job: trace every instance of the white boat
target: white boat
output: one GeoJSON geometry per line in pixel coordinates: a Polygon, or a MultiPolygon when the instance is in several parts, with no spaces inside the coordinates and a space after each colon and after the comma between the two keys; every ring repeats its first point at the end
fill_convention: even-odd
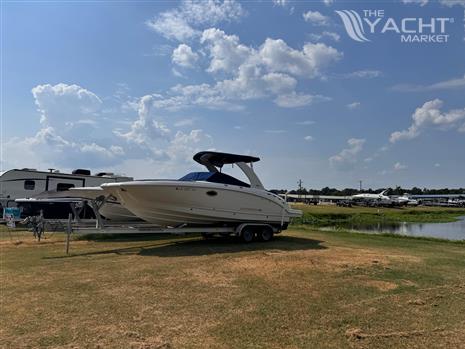
{"type": "Polygon", "coordinates": [[[107,183],[100,185],[104,190],[115,197],[125,207],[137,216],[148,222],[165,227],[211,225],[236,225],[242,223],[265,223],[284,230],[292,218],[301,216],[301,211],[290,208],[284,199],[266,190],[253,170],[252,163],[259,161],[258,157],[206,151],[197,153],[193,159],[206,167],[209,172],[196,172],[190,173],[178,180],[149,180],[113,183],[107,183]],[[250,183],[245,183],[220,171],[225,164],[235,164],[243,171],[250,183]]]}
{"type": "MultiPolygon", "coordinates": [[[[66,218],[70,212],[74,215],[82,216],[81,210],[90,204],[89,211],[91,208],[94,214],[90,218],[94,216],[97,210],[104,219],[120,222],[135,221],[140,221],[140,219],[125,208],[111,195],[107,195],[101,187],[78,187],[63,191],[47,191],[40,194],[33,198],[21,198],[15,200],[16,204],[23,208],[25,215],[34,215],[38,210],[42,210],[45,218],[66,218]],[[50,206],[52,209],[46,209],[50,206]]],[[[85,216],[80,218],[89,218],[85,216]]]]}
{"type": "Polygon", "coordinates": [[[69,189],[71,196],[83,198],[83,199],[96,200],[100,198],[101,206],[98,208],[98,212],[105,218],[109,220],[116,221],[137,221],[141,219],[136,216],[118,202],[116,198],[111,195],[105,196],[104,190],[100,187],[80,187],[78,188],[73,188],[69,189]]]}

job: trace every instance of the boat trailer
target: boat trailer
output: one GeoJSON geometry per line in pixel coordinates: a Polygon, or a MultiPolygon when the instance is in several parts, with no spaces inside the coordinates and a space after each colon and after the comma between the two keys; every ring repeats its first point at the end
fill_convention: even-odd
{"type": "Polygon", "coordinates": [[[249,243],[255,240],[266,242],[272,240],[274,234],[279,234],[282,230],[279,226],[264,223],[254,222],[241,223],[233,226],[201,226],[195,227],[183,225],[176,227],[168,227],[164,228],[147,222],[129,223],[120,222],[116,223],[104,222],[100,220],[97,227],[90,221],[82,221],[78,222],[74,221],[71,214],[70,214],[66,224],[66,254],[69,254],[70,243],[72,235],[106,234],[110,235],[117,234],[169,234],[176,235],[201,234],[206,240],[215,236],[223,236],[221,237],[234,236],[240,238],[242,242],[249,243]]]}
{"type": "Polygon", "coordinates": [[[71,200],[70,203],[73,214],[69,212],[68,219],[47,219],[42,216],[27,217],[28,222],[33,222],[34,226],[40,227],[40,234],[33,234],[39,239],[45,231],[47,227],[54,227],[54,231],[60,230],[65,232],[66,236],[66,254],[69,254],[70,243],[72,235],[106,234],[110,235],[119,234],[170,234],[177,235],[200,234],[207,239],[216,236],[234,236],[240,238],[242,242],[249,243],[256,239],[265,242],[269,241],[273,238],[274,234],[278,234],[287,228],[287,224],[269,224],[261,222],[245,222],[233,224],[225,224],[221,226],[188,226],[185,224],[173,227],[161,227],[144,221],[136,222],[133,221],[115,222],[105,219],[100,215],[99,210],[106,202],[107,198],[102,195],[94,199],[84,199],[81,201],[86,201],[92,209],[95,215],[96,219],[80,219],[78,209],[81,203],[79,200],[71,200]]]}

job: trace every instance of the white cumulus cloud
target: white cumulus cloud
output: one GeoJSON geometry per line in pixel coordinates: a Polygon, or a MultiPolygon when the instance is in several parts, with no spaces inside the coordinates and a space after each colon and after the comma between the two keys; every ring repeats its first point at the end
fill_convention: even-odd
{"type": "Polygon", "coordinates": [[[266,89],[273,93],[278,94],[288,91],[292,90],[296,87],[297,83],[296,79],[286,74],[280,73],[269,73],[262,76],[262,80],[266,83],[266,89]]]}
{"type": "Polygon", "coordinates": [[[172,62],[182,67],[188,68],[192,68],[198,59],[199,57],[197,53],[193,52],[191,47],[185,44],[180,44],[177,48],[173,50],[172,57],[172,62]]]}
{"type": "Polygon", "coordinates": [[[41,117],[41,123],[48,125],[55,125],[60,124],[62,127],[67,122],[76,122],[83,119],[88,120],[96,115],[97,112],[101,109],[102,101],[96,94],[82,87],[75,84],[71,85],[60,83],[55,85],[46,84],[38,85],[31,90],[37,107],[41,117]]]}
{"type": "Polygon", "coordinates": [[[334,48],[321,43],[314,44],[310,43],[305,44],[300,51],[289,46],[281,39],[268,39],[258,48],[253,47],[242,44],[237,36],[227,34],[223,31],[215,28],[211,28],[204,31],[200,39],[200,43],[205,45],[206,52],[210,58],[210,62],[207,72],[213,74],[216,79],[220,74],[222,78],[213,83],[204,83],[196,85],[177,85],[171,88],[166,94],[154,102],[155,107],[170,110],[174,110],[194,106],[198,106],[213,109],[240,110],[243,106],[236,102],[262,98],[273,98],[275,103],[279,106],[290,108],[308,105],[316,101],[326,101],[328,97],[295,91],[299,79],[311,79],[321,76],[326,66],[341,58],[342,54],[334,48]]]}
{"type": "Polygon", "coordinates": [[[111,143],[108,139],[101,141],[99,137],[93,133],[98,127],[102,117],[103,107],[102,99],[93,92],[81,86],[61,83],[55,85],[45,84],[34,87],[31,91],[40,116],[41,122],[39,130],[32,136],[24,138],[13,138],[4,142],[5,148],[8,154],[9,163],[13,165],[22,163],[29,167],[60,166],[72,168],[78,165],[83,166],[103,166],[117,162],[119,156],[124,155],[124,150],[120,145],[111,143]]]}
{"type": "Polygon", "coordinates": [[[176,160],[190,162],[192,158],[193,154],[197,153],[198,151],[208,149],[212,144],[212,137],[200,129],[194,129],[187,133],[180,131],[178,131],[170,142],[169,146],[167,148],[167,152],[170,157],[171,161],[176,160]]]}
{"type": "Polygon", "coordinates": [[[348,147],[342,150],[340,153],[329,158],[329,161],[332,167],[342,170],[352,168],[358,161],[358,155],[363,149],[365,143],[365,139],[352,138],[347,141],[348,147]]]}
{"type": "MultiPolygon", "coordinates": [[[[167,173],[171,173],[185,165],[195,151],[211,148],[212,138],[202,130],[195,130],[173,133],[162,121],[153,104],[161,97],[155,94],[138,98],[134,108],[127,111],[128,113],[137,111],[135,120],[122,122],[114,121],[101,115],[107,108],[103,101],[114,104],[114,98],[101,99],[93,92],[77,85],[58,84],[54,85],[38,85],[32,90],[42,121],[39,130],[32,135],[24,138],[15,137],[2,142],[9,159],[4,163],[9,167],[59,168],[69,170],[78,167],[87,167],[97,170],[112,170],[123,169],[131,173],[135,170],[125,166],[140,160],[151,166],[157,165],[167,173]],[[128,130],[113,129],[114,124],[129,125],[128,130]],[[96,135],[89,132],[96,129],[96,135]]],[[[179,121],[176,125],[185,127],[191,124],[191,120],[185,119],[179,121]]],[[[145,176],[150,175],[146,171],[145,176]]]]}
{"type": "MultiPolygon", "coordinates": [[[[140,98],[137,118],[131,125],[129,131],[125,132],[118,130],[113,131],[115,134],[125,140],[131,148],[133,156],[139,158],[147,156],[158,161],[168,161],[173,166],[178,162],[184,162],[202,147],[205,148],[211,146],[211,136],[207,134],[201,129],[192,130],[188,132],[178,131],[173,135],[170,129],[162,122],[157,114],[156,104],[159,96],[155,95],[147,95],[140,98]]],[[[184,119],[175,123],[176,128],[193,124],[193,119],[184,119]]]]}
{"type": "Polygon", "coordinates": [[[285,72],[303,78],[313,78],[320,75],[321,69],[334,62],[342,58],[342,54],[334,48],[321,43],[308,43],[303,46],[302,50],[297,50],[290,47],[282,39],[271,39],[267,38],[260,49],[259,54],[261,60],[269,70],[277,72],[285,72]]]}
{"type": "Polygon", "coordinates": [[[347,104],[347,108],[351,110],[353,110],[359,108],[361,104],[360,102],[352,102],[354,103],[347,104]]]}
{"type": "Polygon", "coordinates": [[[201,43],[207,44],[210,54],[211,59],[209,68],[208,69],[209,72],[216,72],[223,71],[229,73],[234,71],[250,57],[254,50],[240,43],[239,38],[235,35],[228,35],[223,31],[215,28],[211,28],[204,31],[201,38],[201,43]]]}
{"type": "Polygon", "coordinates": [[[156,97],[152,95],[146,95],[141,98],[139,102],[138,113],[138,119],[132,123],[130,131],[123,133],[120,131],[115,131],[115,134],[127,140],[127,141],[136,143],[140,145],[149,144],[152,140],[165,137],[171,132],[165,125],[154,118],[153,107],[153,103],[156,97]]]}
{"type": "Polygon", "coordinates": [[[163,12],[147,22],[148,27],[167,38],[173,40],[184,41],[201,34],[200,28],[222,22],[236,21],[246,14],[240,3],[233,0],[184,0],[179,7],[163,12]]]}
{"type": "Polygon", "coordinates": [[[330,22],[330,18],[321,14],[320,12],[316,11],[308,11],[302,14],[305,21],[310,23],[313,25],[321,26],[325,26],[329,24],[330,22]]]}
{"type": "Polygon", "coordinates": [[[394,143],[401,140],[407,140],[415,138],[421,134],[423,130],[429,127],[431,128],[448,129],[454,128],[461,132],[465,131],[465,108],[461,109],[454,109],[447,112],[440,111],[443,105],[443,101],[439,99],[435,99],[425,103],[420,107],[416,109],[412,116],[412,124],[408,129],[400,131],[393,132],[390,137],[390,142],[394,143]]]}
{"type": "Polygon", "coordinates": [[[94,142],[87,143],[63,138],[56,129],[50,126],[47,126],[42,128],[33,136],[22,139],[16,138],[12,138],[4,143],[5,151],[8,155],[8,161],[10,166],[19,167],[27,166],[37,168],[64,166],[67,168],[73,168],[77,166],[91,166],[99,168],[108,165],[113,164],[119,161],[120,156],[124,154],[124,150],[119,145],[109,145],[111,146],[100,145],[94,142]]]}

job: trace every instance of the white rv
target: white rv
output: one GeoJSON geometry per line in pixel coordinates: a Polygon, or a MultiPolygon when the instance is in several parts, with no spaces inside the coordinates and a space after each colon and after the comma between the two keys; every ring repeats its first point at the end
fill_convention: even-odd
{"type": "Polygon", "coordinates": [[[0,203],[2,207],[11,207],[16,206],[15,199],[24,198],[32,198],[46,191],[63,191],[71,188],[84,187],[92,187],[99,186],[104,183],[131,181],[131,177],[120,176],[109,173],[103,172],[92,175],[89,170],[79,169],[72,171],[72,173],[62,173],[54,169],[49,169],[49,171],[39,171],[35,169],[23,168],[25,169],[16,169],[0,172],[0,203]]]}

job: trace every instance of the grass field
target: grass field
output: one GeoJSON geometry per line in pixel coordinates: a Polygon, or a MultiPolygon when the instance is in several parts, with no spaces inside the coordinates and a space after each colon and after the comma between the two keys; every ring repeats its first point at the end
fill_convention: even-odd
{"type": "Polygon", "coordinates": [[[64,235],[54,233],[38,244],[26,233],[1,234],[1,306],[0,347],[5,348],[389,348],[464,348],[465,339],[465,244],[338,232],[322,232],[303,227],[290,230],[269,243],[242,244],[232,239],[203,240],[199,237],[148,237],[135,239],[72,241],[71,256],[64,256],[64,235]]]}
{"type": "Polygon", "coordinates": [[[417,207],[397,208],[378,208],[354,206],[350,208],[346,207],[340,207],[333,205],[309,205],[297,204],[293,206],[303,211],[303,217],[294,221],[295,224],[309,224],[315,226],[339,226],[344,227],[350,224],[374,224],[378,223],[415,222],[429,223],[442,222],[450,222],[456,220],[458,216],[465,216],[465,208],[425,207],[421,206],[417,207]]]}

